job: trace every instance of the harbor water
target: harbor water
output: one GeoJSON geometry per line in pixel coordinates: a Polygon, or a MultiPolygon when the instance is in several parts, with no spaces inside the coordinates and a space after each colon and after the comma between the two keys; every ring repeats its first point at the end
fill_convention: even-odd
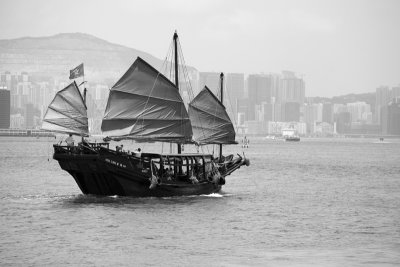
{"type": "MultiPolygon", "coordinates": [[[[227,147],[226,153],[244,153],[251,161],[251,167],[243,167],[227,178],[227,182],[220,194],[200,196],[163,198],[96,197],[82,195],[72,177],[60,168],[57,162],[52,159],[52,143],[56,140],[45,138],[19,138],[1,137],[0,145],[0,266],[60,266],[69,265],[92,266],[400,266],[400,140],[352,139],[303,139],[299,142],[284,142],[280,140],[252,139],[249,148],[242,149],[241,144],[227,147]]],[[[153,144],[143,148],[145,152],[155,149],[160,150],[159,145],[153,144]]],[[[135,145],[127,142],[124,146],[133,150],[135,145]]]]}

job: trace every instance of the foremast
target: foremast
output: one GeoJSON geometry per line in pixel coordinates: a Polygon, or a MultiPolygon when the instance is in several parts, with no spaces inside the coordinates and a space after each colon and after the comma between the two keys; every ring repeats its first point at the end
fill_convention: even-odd
{"type": "MultiPolygon", "coordinates": [[[[178,36],[176,30],[173,37],[174,45],[174,62],[175,80],[175,85],[179,92],[179,69],[178,44],[178,36]]],[[[180,143],[177,143],[177,150],[178,154],[181,154],[182,151],[181,150],[182,148],[180,143]]]]}

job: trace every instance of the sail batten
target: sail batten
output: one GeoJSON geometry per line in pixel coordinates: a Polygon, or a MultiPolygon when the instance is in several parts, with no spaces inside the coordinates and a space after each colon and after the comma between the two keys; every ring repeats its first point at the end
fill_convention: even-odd
{"type": "Polygon", "coordinates": [[[115,89],[117,90],[113,90],[116,91],[127,94],[127,95],[131,95],[133,96],[146,98],[162,100],[163,101],[168,101],[180,103],[181,101],[179,99],[173,100],[175,99],[166,99],[161,97],[149,96],[144,94],[132,93],[124,91],[119,90],[115,89]]]}
{"type": "MultiPolygon", "coordinates": [[[[75,114],[70,115],[67,113],[62,113],[59,111],[50,106],[47,108],[50,109],[55,112],[68,118],[81,124],[85,124],[84,117],[80,117],[80,118],[72,116],[75,114]]],[[[46,121],[50,121],[50,119],[45,119],[46,121]]]]}
{"type": "Polygon", "coordinates": [[[125,139],[130,139],[184,143],[192,142],[192,127],[188,114],[178,90],[173,83],[142,59],[138,57],[128,70],[111,89],[105,111],[101,127],[103,134],[112,138],[125,139]]]}
{"type": "Polygon", "coordinates": [[[81,95],[78,87],[75,82],[73,82],[57,93],[48,107],[42,123],[41,129],[47,130],[55,132],[77,134],[77,135],[88,136],[88,122],[86,106],[81,95]]]}
{"type": "Polygon", "coordinates": [[[205,86],[203,90],[193,99],[189,105],[189,115],[193,129],[193,138],[195,142],[201,145],[210,144],[236,144],[235,137],[235,131],[232,123],[226,111],[224,106],[206,86],[205,86]]]}

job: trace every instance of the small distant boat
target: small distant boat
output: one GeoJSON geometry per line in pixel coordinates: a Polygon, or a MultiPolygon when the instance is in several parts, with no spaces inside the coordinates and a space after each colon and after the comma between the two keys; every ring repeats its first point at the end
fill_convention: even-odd
{"type": "Polygon", "coordinates": [[[300,141],[300,138],[298,134],[297,133],[296,129],[293,128],[293,127],[289,127],[291,128],[282,129],[282,137],[283,137],[285,141],[292,141],[296,142],[300,141]]]}

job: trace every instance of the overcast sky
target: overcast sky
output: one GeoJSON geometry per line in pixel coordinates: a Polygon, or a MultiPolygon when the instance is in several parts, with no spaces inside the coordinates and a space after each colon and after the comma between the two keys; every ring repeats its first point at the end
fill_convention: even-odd
{"type": "Polygon", "coordinates": [[[165,58],[174,30],[178,31],[186,63],[202,71],[215,71],[251,73],[278,73],[282,70],[291,70],[303,76],[306,82],[306,96],[331,96],[352,93],[371,92],[381,85],[394,86],[400,84],[400,0],[357,1],[345,0],[324,1],[320,0],[266,1],[202,0],[197,1],[179,0],[149,1],[93,0],[89,1],[79,0],[38,0],[32,1],[10,0],[0,0],[0,39],[9,39],[27,36],[44,36],[68,32],[84,32],[112,42],[141,50],[160,58],[165,58]]]}

